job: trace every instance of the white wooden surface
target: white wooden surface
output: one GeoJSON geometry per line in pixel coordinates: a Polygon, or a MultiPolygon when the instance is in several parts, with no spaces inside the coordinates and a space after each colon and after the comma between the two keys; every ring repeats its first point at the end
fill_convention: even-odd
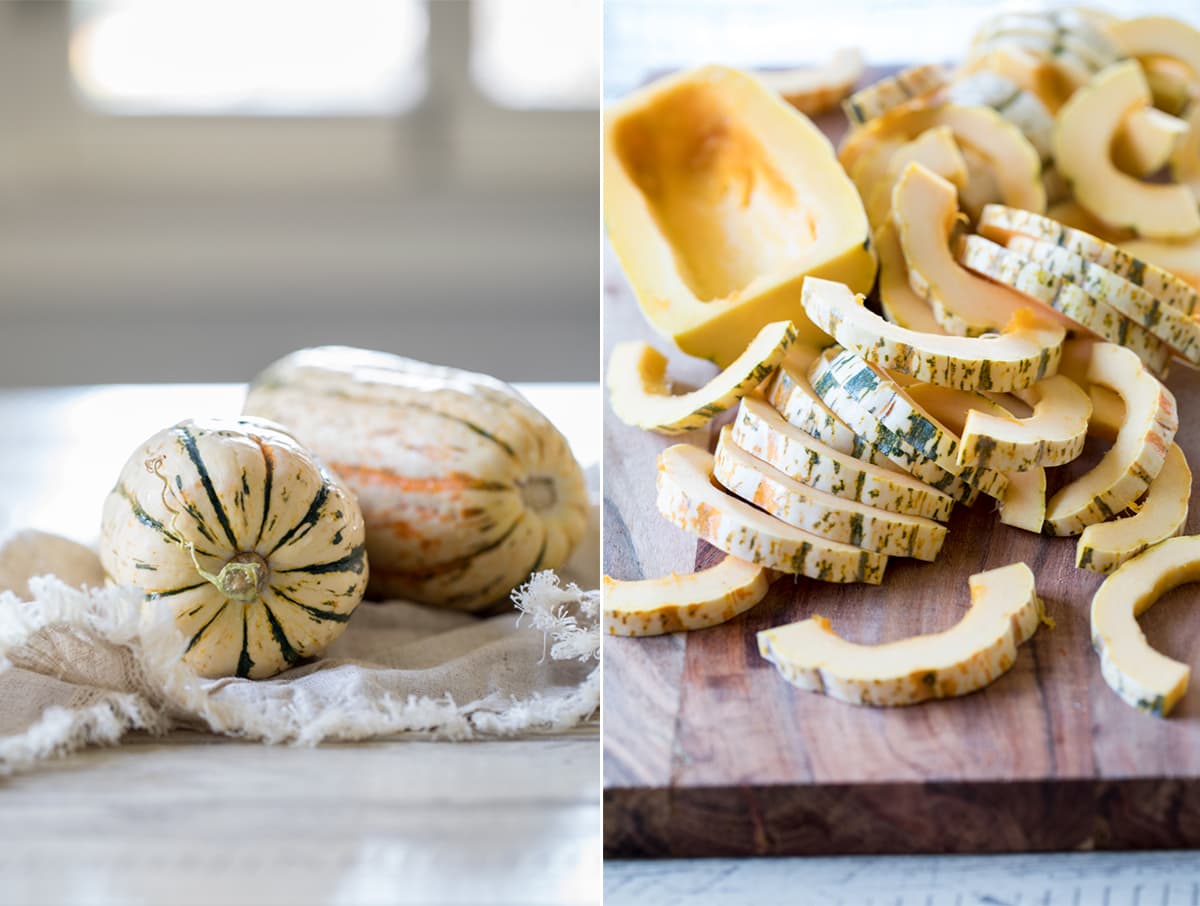
{"type": "MultiPolygon", "coordinates": [[[[183,732],[159,740],[138,735],[119,748],[80,753],[33,773],[0,780],[0,904],[299,904],[566,904],[599,903],[601,891],[600,766],[598,733],[593,729],[559,737],[460,744],[415,741],[329,746],[316,749],[274,748],[183,732]]],[[[0,394],[0,536],[28,525],[89,542],[96,537],[101,502],[128,453],[149,434],[186,416],[236,414],[243,389],[230,384],[9,391],[0,394]]],[[[600,451],[599,387],[592,385],[522,385],[521,390],[565,431],[582,463],[595,475],[600,451]]]]}

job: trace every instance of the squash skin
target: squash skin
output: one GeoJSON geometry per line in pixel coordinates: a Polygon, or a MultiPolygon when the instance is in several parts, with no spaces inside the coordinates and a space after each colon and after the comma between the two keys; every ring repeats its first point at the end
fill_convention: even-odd
{"type": "Polygon", "coordinates": [[[179,630],[190,640],[182,659],[203,677],[270,677],[303,658],[318,655],[343,632],[366,587],[369,574],[361,510],[345,485],[278,425],[253,418],[182,422],[151,437],[130,456],[103,508],[99,557],[109,580],[139,587],[146,593],[146,608],[171,607],[179,630]],[[230,561],[259,563],[265,570],[257,588],[239,597],[228,596],[197,568],[197,563],[215,579],[230,561]]]}
{"type": "Polygon", "coordinates": [[[322,347],[298,351],[269,366],[251,385],[244,411],[283,422],[345,479],[362,507],[372,568],[369,596],[405,600],[474,613],[506,604],[509,595],[532,571],[561,567],[586,532],[591,513],[584,476],[561,432],[509,385],[484,375],[427,364],[389,354],[342,347],[322,347]]]}

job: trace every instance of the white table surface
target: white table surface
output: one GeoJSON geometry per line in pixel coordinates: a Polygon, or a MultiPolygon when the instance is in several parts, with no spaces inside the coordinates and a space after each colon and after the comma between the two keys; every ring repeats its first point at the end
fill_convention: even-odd
{"type": "MultiPolygon", "coordinates": [[[[598,733],[592,729],[557,737],[465,743],[397,741],[306,749],[264,746],[184,732],[159,739],[138,735],[117,749],[87,751],[52,763],[39,771],[0,780],[0,905],[32,904],[358,904],[597,903],[601,893],[600,757],[598,733]]],[[[161,385],[2,391],[0,404],[0,537],[21,526],[53,531],[86,543],[96,539],[101,503],[128,454],[150,434],[187,416],[236,414],[244,392],[238,385],[161,385]]],[[[600,454],[600,389],[594,384],[534,384],[519,388],[563,430],[594,482],[600,454]]]]}

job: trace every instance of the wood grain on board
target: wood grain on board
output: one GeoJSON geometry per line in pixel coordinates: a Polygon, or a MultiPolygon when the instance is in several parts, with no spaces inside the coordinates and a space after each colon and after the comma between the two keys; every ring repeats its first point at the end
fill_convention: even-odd
{"type": "MultiPolygon", "coordinates": [[[[735,620],[711,629],[651,639],[606,638],[604,701],[605,843],[608,856],[689,856],[901,852],[959,852],[1200,846],[1200,692],[1185,697],[1168,720],[1141,714],[1119,700],[1103,681],[1088,633],[1090,599],[1103,577],[1074,568],[1075,538],[1046,538],[1001,525],[989,497],[956,510],[942,554],[934,564],[892,557],[882,586],[834,585],[787,577],[776,582],[765,600],[735,620]],[[962,698],[894,709],[859,708],[791,687],[758,653],[755,632],[820,613],[846,638],[869,644],[946,629],[960,619],[968,605],[967,579],[972,574],[1020,560],[1030,564],[1055,629],[1042,628],[1020,651],[1014,668],[982,692],[962,698]]],[[[674,441],[624,426],[605,408],[605,573],[632,580],[707,565],[722,556],[661,519],[654,504],[655,456],[674,441]]],[[[713,375],[713,366],[689,359],[648,328],[611,250],[605,260],[605,343],[646,338],[671,356],[670,374],[681,385],[697,385],[713,375]]],[[[1140,621],[1152,645],[1171,657],[1200,666],[1200,586],[1186,586],[1165,596],[1140,621]]],[[[1182,420],[1177,440],[1196,468],[1200,462],[1200,374],[1177,362],[1167,383],[1177,397],[1182,420]]],[[[688,437],[711,450],[720,423],[688,437]]],[[[1187,533],[1200,532],[1200,497],[1193,495],[1187,533]]]]}

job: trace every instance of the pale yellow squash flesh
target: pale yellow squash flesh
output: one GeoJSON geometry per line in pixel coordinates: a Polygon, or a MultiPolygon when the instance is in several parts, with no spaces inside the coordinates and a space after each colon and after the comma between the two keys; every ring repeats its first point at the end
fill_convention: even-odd
{"type": "Polygon", "coordinates": [[[1200,535],[1166,539],[1126,562],[1103,582],[1093,598],[1091,608],[1091,631],[1092,643],[1100,658],[1102,676],[1120,698],[1133,707],[1159,717],[1166,717],[1186,691],[1191,667],[1152,650],[1136,619],[1169,591],[1181,585],[1200,580],[1200,535]]]}
{"type": "Polygon", "coordinates": [[[894,185],[909,164],[918,163],[954,186],[956,190],[961,190],[967,183],[967,164],[954,139],[952,130],[944,126],[925,131],[913,140],[902,145],[891,154],[884,177],[866,188],[868,220],[876,230],[892,217],[892,195],[894,185]]]}
{"type": "Polygon", "coordinates": [[[1060,111],[1055,126],[1053,144],[1056,165],[1072,185],[1077,201],[1090,212],[1109,225],[1127,228],[1141,236],[1152,238],[1186,238],[1200,232],[1200,211],[1195,198],[1186,186],[1144,183],[1118,170],[1111,157],[1111,146],[1123,119],[1131,110],[1152,105],[1149,89],[1137,61],[1125,61],[1108,67],[1071,98],[1060,111]]]}
{"type": "Polygon", "coordinates": [[[803,286],[802,303],[810,318],[841,344],[881,367],[925,381],[961,389],[1005,392],[1029,386],[1056,371],[1065,333],[1061,327],[1044,325],[1021,312],[998,337],[968,338],[936,335],[910,330],[884,320],[863,306],[846,285],[810,277],[803,286]]]}
{"type": "Polygon", "coordinates": [[[929,303],[912,289],[909,279],[907,266],[894,221],[889,216],[875,232],[875,245],[879,260],[878,294],[881,307],[885,316],[889,321],[907,329],[923,333],[938,334],[947,333],[935,316],[929,303]]]}
{"type": "Polygon", "coordinates": [[[613,412],[626,424],[668,435],[681,434],[704,426],[770,377],[784,357],[796,334],[791,321],[765,325],[744,352],[724,370],[701,388],[689,393],[673,395],[665,378],[668,359],[646,342],[632,341],[617,344],[610,358],[607,381],[613,412]]]}
{"type": "Polygon", "coordinates": [[[725,426],[721,432],[714,456],[714,477],[727,490],[788,524],[830,540],[841,542],[882,554],[911,557],[932,562],[937,556],[946,537],[946,527],[933,520],[876,508],[804,485],[738,447],[731,439],[731,427],[725,426]]]}
{"type": "Polygon", "coordinates": [[[1004,495],[999,502],[998,509],[999,520],[1003,524],[1034,533],[1040,533],[1044,524],[1046,508],[1046,470],[1041,466],[1023,471],[1013,471],[1005,473],[1009,481],[1004,495]]]}
{"type": "Polygon", "coordinates": [[[711,66],[672,75],[609,107],[605,113],[603,173],[604,213],[608,236],[647,320],[687,353],[725,366],[737,358],[764,324],[792,319],[801,338],[818,343],[823,337],[805,321],[796,299],[803,277],[815,274],[846,282],[865,292],[872,287],[876,266],[863,204],[834,156],[831,144],[815,125],[752,75],[725,67],[711,66]]]}
{"type": "Polygon", "coordinates": [[[834,495],[893,512],[925,517],[944,522],[950,518],[955,500],[903,472],[878,466],[841,452],[791,425],[763,399],[753,395],[744,398],[732,426],[733,440],[742,449],[799,482],[834,495]]]}
{"type": "Polygon", "coordinates": [[[661,514],[671,523],[730,555],[770,569],[829,582],[879,584],[882,580],[888,556],[829,540],[789,525],[720,490],[713,482],[713,455],[690,445],[677,444],[659,454],[657,506],[661,514]]]}
{"type": "Polygon", "coordinates": [[[1009,323],[1018,310],[1029,307],[1027,301],[1020,295],[981,278],[963,268],[955,258],[950,247],[960,217],[956,187],[918,163],[910,163],[893,189],[892,208],[913,291],[927,300],[935,318],[948,334],[974,336],[997,332],[1009,323]]]}
{"type": "Polygon", "coordinates": [[[1086,440],[1092,405],[1089,396],[1073,381],[1062,375],[1055,375],[1022,392],[1023,399],[1034,408],[1028,418],[1016,419],[1006,412],[998,413],[973,409],[967,413],[958,455],[962,464],[975,464],[1005,470],[1025,470],[1036,467],[1064,465],[1078,457],[1086,440]]]}
{"type": "Polygon", "coordinates": [[[1108,343],[1092,346],[1087,373],[1087,381],[1110,388],[1123,398],[1127,416],[1112,447],[1095,467],[1058,491],[1048,503],[1045,530],[1048,535],[1076,535],[1092,524],[1105,521],[1125,509],[1145,492],[1162,468],[1178,427],[1175,398],[1142,364],[1130,351],[1108,343]]]}
{"type": "Polygon", "coordinates": [[[604,630],[613,636],[642,637],[707,628],[730,620],[754,606],[766,596],[772,575],[770,570],[727,555],[721,562],[695,573],[624,582],[605,575],[602,580],[602,609],[604,630]]]}
{"type": "Polygon", "coordinates": [[[828,63],[821,66],[790,69],[761,70],[755,74],[772,90],[780,94],[789,104],[808,116],[815,116],[834,108],[851,93],[865,71],[861,52],[855,48],[843,48],[836,51],[828,63]]]}
{"type": "Polygon", "coordinates": [[[968,694],[990,684],[1014,665],[1018,646],[1035,634],[1043,615],[1032,572],[1023,562],[976,574],[969,579],[971,607],[959,623],[944,632],[909,638],[880,645],[859,645],[835,635],[828,619],[818,616],[758,633],[759,653],[774,664],[785,679],[803,690],[819,692],[852,705],[897,706],[968,694]]]}
{"type": "Polygon", "coordinates": [[[1182,448],[1172,443],[1160,473],[1151,483],[1135,514],[1127,517],[1089,526],[1083,531],[1077,546],[1076,567],[1103,574],[1111,573],[1127,560],[1152,546],[1181,533],[1186,523],[1192,486],[1192,475],[1182,448]]]}
{"type": "Polygon", "coordinates": [[[1189,131],[1188,123],[1172,115],[1150,106],[1134,108],[1128,113],[1113,140],[1112,149],[1112,161],[1121,171],[1136,177],[1146,177],[1160,169],[1168,163],[1175,148],[1189,131]]]}

